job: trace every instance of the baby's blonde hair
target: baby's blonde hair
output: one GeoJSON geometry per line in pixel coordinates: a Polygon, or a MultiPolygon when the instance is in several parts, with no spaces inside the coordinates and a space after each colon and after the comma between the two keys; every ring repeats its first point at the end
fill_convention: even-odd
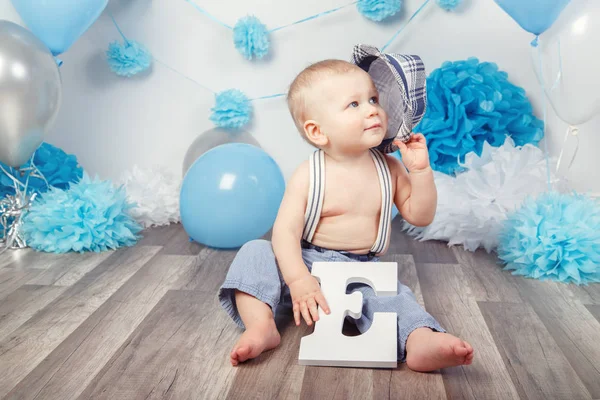
{"type": "Polygon", "coordinates": [[[304,139],[311,144],[304,131],[304,123],[307,119],[307,109],[306,92],[312,87],[316,80],[328,75],[337,74],[342,74],[357,70],[362,71],[358,66],[346,61],[335,59],[327,59],[310,65],[300,72],[291,84],[287,96],[288,107],[295,124],[304,139]]]}

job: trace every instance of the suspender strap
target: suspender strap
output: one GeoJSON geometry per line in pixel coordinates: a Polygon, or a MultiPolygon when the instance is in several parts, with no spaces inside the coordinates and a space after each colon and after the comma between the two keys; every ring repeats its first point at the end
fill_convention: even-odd
{"type": "Polygon", "coordinates": [[[321,150],[317,150],[311,154],[309,161],[309,174],[310,178],[308,199],[305,214],[305,220],[303,234],[303,239],[309,242],[311,242],[320,219],[324,197],[325,181],[325,153],[321,150]]]}
{"type": "Polygon", "coordinates": [[[378,254],[382,252],[386,249],[389,240],[391,227],[391,216],[393,200],[391,174],[387,163],[382,153],[377,150],[371,149],[371,153],[376,167],[380,183],[382,204],[381,207],[380,218],[377,238],[371,250],[372,253],[378,254]]]}

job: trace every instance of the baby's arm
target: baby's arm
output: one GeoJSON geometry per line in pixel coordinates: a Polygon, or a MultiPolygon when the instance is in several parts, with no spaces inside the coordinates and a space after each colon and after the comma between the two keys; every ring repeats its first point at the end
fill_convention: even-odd
{"type": "Polygon", "coordinates": [[[406,221],[415,226],[428,226],[433,220],[437,206],[437,190],[434,182],[433,171],[429,165],[425,168],[408,172],[403,164],[396,158],[389,156],[387,158],[393,177],[396,181],[396,189],[394,198],[394,202],[400,213],[406,221]]]}
{"type": "Polygon", "coordinates": [[[307,202],[309,182],[309,175],[308,160],[298,168],[289,181],[273,228],[272,245],[279,267],[285,282],[289,286],[292,298],[294,315],[297,326],[300,322],[300,313],[304,318],[307,324],[311,326],[312,320],[318,320],[317,303],[323,308],[325,312],[329,314],[329,309],[320,289],[318,281],[311,275],[303,261],[300,242],[302,237],[304,225],[304,215],[307,202]]]}

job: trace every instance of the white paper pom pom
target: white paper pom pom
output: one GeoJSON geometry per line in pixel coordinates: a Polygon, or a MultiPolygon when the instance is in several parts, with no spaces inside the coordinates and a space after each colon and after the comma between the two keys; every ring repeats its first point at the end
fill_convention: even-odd
{"type": "Polygon", "coordinates": [[[146,228],[148,227],[166,225],[180,221],[179,199],[181,179],[175,175],[168,172],[163,168],[159,167],[154,167],[150,169],[142,169],[135,165],[132,170],[124,173],[119,182],[126,187],[128,200],[136,204],[134,208],[130,210],[130,215],[139,223],[146,228]]]}
{"type": "Polygon", "coordinates": [[[489,252],[497,247],[502,222],[506,219],[507,213],[519,207],[527,196],[542,193],[547,189],[547,176],[545,159],[542,150],[530,144],[516,148],[513,140],[508,137],[503,145],[498,148],[485,144],[480,158],[473,152],[466,155],[464,167],[469,169],[455,177],[438,172],[433,172],[438,194],[438,204],[434,221],[429,226],[422,228],[403,222],[403,229],[420,240],[439,240],[448,241],[448,245],[463,245],[466,250],[473,251],[482,246],[489,252]]]}

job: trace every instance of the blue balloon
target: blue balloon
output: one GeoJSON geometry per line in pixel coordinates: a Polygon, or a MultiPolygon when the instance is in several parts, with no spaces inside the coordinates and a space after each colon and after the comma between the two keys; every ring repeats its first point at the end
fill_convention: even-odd
{"type": "Polygon", "coordinates": [[[269,231],[273,225],[285,190],[285,183],[282,173],[275,161],[260,148],[245,143],[231,143],[218,146],[206,152],[191,165],[183,180],[180,195],[180,213],[183,227],[192,239],[209,247],[222,248],[238,248],[248,241],[259,238],[269,231]]]}
{"type": "Polygon", "coordinates": [[[495,0],[496,3],[520,25],[525,30],[536,35],[539,35],[548,29],[558,17],[570,0],[495,0]]]}
{"type": "Polygon", "coordinates": [[[27,26],[50,50],[54,56],[64,53],[97,19],[106,7],[108,0],[12,0],[12,4],[27,26]]]}

